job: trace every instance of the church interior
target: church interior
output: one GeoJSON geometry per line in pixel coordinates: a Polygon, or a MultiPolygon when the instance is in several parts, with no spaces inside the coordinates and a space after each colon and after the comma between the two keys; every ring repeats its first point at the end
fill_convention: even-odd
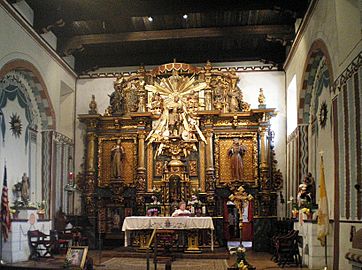
{"type": "Polygon", "coordinates": [[[362,107],[362,2],[358,0],[227,0],[221,1],[101,0],[0,0],[0,170],[1,194],[0,268],[9,269],[210,269],[362,269],[362,107]]]}

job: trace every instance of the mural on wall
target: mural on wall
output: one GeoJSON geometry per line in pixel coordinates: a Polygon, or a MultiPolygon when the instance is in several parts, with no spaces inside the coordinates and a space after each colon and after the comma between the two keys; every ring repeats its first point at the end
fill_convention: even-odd
{"type": "Polygon", "coordinates": [[[343,219],[352,219],[350,220],[362,219],[362,194],[357,187],[362,187],[362,151],[361,132],[362,120],[361,116],[362,78],[362,52],[353,61],[341,75],[334,84],[334,89],[337,94],[333,101],[336,119],[333,119],[333,123],[336,125],[334,137],[337,138],[338,156],[338,169],[337,173],[339,181],[339,201],[340,217],[343,219]]]}

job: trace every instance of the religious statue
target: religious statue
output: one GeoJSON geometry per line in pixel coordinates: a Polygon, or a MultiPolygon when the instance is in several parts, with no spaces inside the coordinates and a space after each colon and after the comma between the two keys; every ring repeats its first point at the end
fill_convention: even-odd
{"type": "Polygon", "coordinates": [[[114,83],[114,87],[115,91],[110,95],[109,94],[110,100],[110,105],[112,109],[112,113],[117,114],[123,114],[124,112],[124,103],[125,103],[123,99],[124,98],[123,93],[123,87],[124,81],[123,77],[119,77],[114,83]]]}
{"type": "Polygon", "coordinates": [[[303,182],[300,186],[301,187],[302,187],[300,194],[298,193],[299,196],[301,200],[304,200],[311,204],[316,203],[316,198],[315,200],[316,192],[316,188],[314,179],[311,173],[310,172],[304,177],[303,182]]]}
{"type": "Polygon", "coordinates": [[[242,180],[243,176],[244,167],[243,164],[243,156],[244,156],[247,149],[244,145],[240,144],[239,140],[234,138],[233,143],[233,144],[229,150],[228,149],[228,154],[230,158],[231,162],[231,166],[232,178],[234,180],[242,180]]]}
{"type": "Polygon", "coordinates": [[[180,101],[178,96],[175,96],[174,99],[174,103],[170,105],[168,109],[169,111],[169,123],[168,121],[169,128],[168,126],[169,134],[172,136],[179,136],[181,132],[180,127],[181,129],[182,121],[181,117],[182,109],[182,105],[180,101]]]}
{"type": "Polygon", "coordinates": [[[21,195],[22,201],[23,201],[25,205],[27,205],[30,199],[30,193],[29,189],[30,185],[29,180],[29,176],[28,178],[25,172],[22,177],[21,186],[21,195]]]}
{"type": "Polygon", "coordinates": [[[112,219],[113,227],[112,225],[113,229],[120,229],[120,226],[121,218],[118,212],[119,211],[115,211],[113,215],[113,221],[112,219]]]}
{"type": "Polygon", "coordinates": [[[237,90],[235,90],[233,91],[228,94],[229,96],[229,112],[237,112],[239,109],[239,103],[237,97],[238,95],[237,90]]]}
{"type": "Polygon", "coordinates": [[[265,97],[263,91],[263,90],[264,89],[260,88],[258,99],[259,104],[258,107],[261,108],[265,108],[266,106],[265,101],[265,97]]]}
{"type": "Polygon", "coordinates": [[[151,105],[151,111],[155,114],[161,114],[163,110],[164,105],[164,101],[159,92],[157,92],[152,96],[151,105]]]}
{"type": "MultiPolygon", "coordinates": [[[[198,125],[198,121],[194,119],[192,111],[189,110],[188,101],[196,102],[196,97],[198,97],[198,93],[206,87],[206,82],[197,82],[194,77],[179,76],[176,71],[173,71],[172,76],[166,78],[162,78],[159,82],[155,82],[154,85],[146,85],[145,88],[148,91],[153,93],[154,97],[152,101],[156,105],[162,98],[164,108],[159,118],[156,119],[152,125],[152,129],[145,140],[150,144],[156,142],[160,143],[155,155],[160,155],[166,147],[165,146],[169,137],[180,137],[184,141],[189,141],[196,136],[192,134],[196,132],[202,141],[207,142],[198,125]]],[[[153,104],[150,108],[154,108],[153,104]]],[[[193,105],[195,108],[196,104],[193,105]]]]}
{"type": "Polygon", "coordinates": [[[95,95],[92,95],[92,98],[89,104],[89,114],[97,114],[97,104],[95,100],[95,95]]]}
{"type": "Polygon", "coordinates": [[[118,138],[116,146],[114,146],[111,150],[111,177],[114,178],[121,178],[122,164],[125,155],[125,151],[122,145],[121,144],[121,140],[119,139],[118,138]]]}

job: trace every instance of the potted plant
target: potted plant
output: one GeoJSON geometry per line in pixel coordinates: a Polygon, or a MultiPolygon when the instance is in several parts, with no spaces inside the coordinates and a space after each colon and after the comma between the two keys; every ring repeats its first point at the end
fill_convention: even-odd
{"type": "Polygon", "coordinates": [[[37,203],[37,209],[38,209],[37,211],[38,217],[40,220],[44,219],[45,215],[45,201],[41,201],[43,202],[37,203]]]}
{"type": "Polygon", "coordinates": [[[14,220],[18,219],[19,210],[14,207],[10,207],[10,212],[12,215],[12,219],[14,220]]]}

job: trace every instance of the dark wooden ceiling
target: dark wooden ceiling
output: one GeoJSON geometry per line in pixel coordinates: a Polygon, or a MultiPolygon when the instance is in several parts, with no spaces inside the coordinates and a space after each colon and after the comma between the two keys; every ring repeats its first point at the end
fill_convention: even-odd
{"type": "Polygon", "coordinates": [[[25,0],[34,11],[34,27],[40,34],[51,30],[58,38],[57,51],[62,57],[71,54],[75,56],[76,64],[75,69],[79,74],[102,67],[137,66],[141,64],[148,65],[157,65],[174,61],[191,63],[218,62],[241,61],[260,61],[277,64],[280,68],[285,60],[287,51],[291,44],[295,35],[295,23],[297,18],[303,18],[311,0],[218,0],[94,0],[25,0]],[[154,21],[149,20],[150,15],[154,21]],[[187,13],[187,18],[182,17],[187,13]]]}

